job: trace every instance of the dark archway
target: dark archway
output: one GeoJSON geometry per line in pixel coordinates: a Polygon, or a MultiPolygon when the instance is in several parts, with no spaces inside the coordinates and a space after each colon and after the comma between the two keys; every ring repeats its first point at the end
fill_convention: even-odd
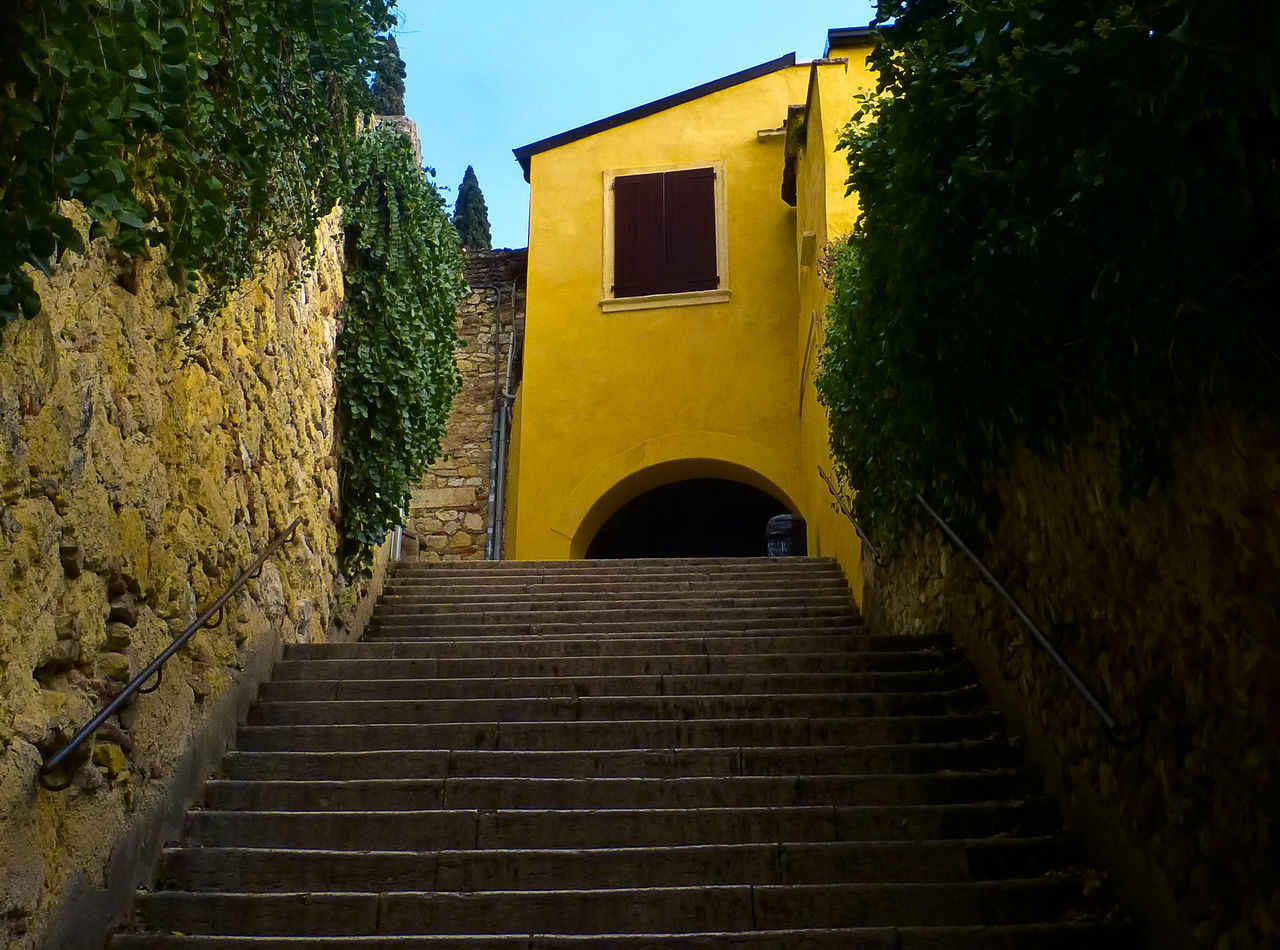
{"type": "Polygon", "coordinates": [[[789,512],[785,505],[759,489],[737,482],[724,479],[702,478],[674,482],[641,494],[624,505],[603,524],[589,545],[586,554],[588,558],[763,556],[766,552],[766,524],[770,517],[789,512]]]}

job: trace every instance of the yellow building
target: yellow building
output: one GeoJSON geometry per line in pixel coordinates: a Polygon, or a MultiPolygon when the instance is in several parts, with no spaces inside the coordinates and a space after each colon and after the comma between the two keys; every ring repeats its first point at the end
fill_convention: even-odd
{"type": "Polygon", "coordinates": [[[874,86],[866,64],[867,30],[831,30],[826,59],[797,64],[793,54],[515,150],[531,186],[527,300],[522,381],[514,403],[507,497],[505,556],[521,559],[579,558],[594,553],[625,512],[652,522],[656,510],[635,507],[645,498],[677,499],[682,485],[741,501],[763,554],[766,509],[801,515],[807,526],[808,554],[839,557],[856,589],[860,589],[859,545],[851,524],[838,512],[818,469],[831,473],[824,413],[812,383],[826,296],[818,271],[826,243],[851,229],[857,204],[845,196],[846,158],[833,149],[838,131],[851,117],[854,91],[874,86]]]}

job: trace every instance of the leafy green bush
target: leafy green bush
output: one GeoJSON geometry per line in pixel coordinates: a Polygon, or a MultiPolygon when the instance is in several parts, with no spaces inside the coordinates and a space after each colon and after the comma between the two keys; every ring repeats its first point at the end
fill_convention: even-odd
{"type": "Polygon", "coordinates": [[[197,275],[207,279],[206,309],[215,309],[235,285],[253,272],[265,252],[290,235],[309,236],[343,191],[357,114],[370,106],[367,80],[388,48],[383,34],[394,22],[387,0],[8,0],[0,6],[0,323],[39,310],[39,300],[21,264],[47,271],[63,250],[81,250],[81,238],[55,201],[77,198],[94,221],[91,235],[107,234],[122,251],[138,255],[148,244],[166,247],[171,268],[194,289],[197,275]]]}
{"type": "Polygon", "coordinates": [[[445,211],[444,202],[417,165],[407,138],[383,125],[357,139],[354,172],[358,184],[344,209],[347,244],[346,295],[343,330],[337,347],[341,437],[342,524],[348,569],[358,571],[368,567],[371,550],[399,523],[411,489],[437,455],[449,409],[460,384],[454,356],[456,304],[464,289],[457,235],[445,211]]]}
{"type": "Polygon", "coordinates": [[[1129,490],[1140,493],[1161,476],[1162,448],[1189,411],[1223,402],[1261,413],[1280,409],[1280,328],[1275,295],[1280,268],[1280,7],[1265,0],[1080,0],[909,0],[880,6],[879,93],[865,98],[843,137],[862,210],[858,228],[835,258],[835,290],[818,387],[831,416],[833,447],[843,478],[858,491],[856,511],[875,537],[899,538],[917,514],[910,497],[917,490],[973,532],[990,522],[992,478],[1019,444],[1050,454],[1102,419],[1116,425],[1129,490]]]}

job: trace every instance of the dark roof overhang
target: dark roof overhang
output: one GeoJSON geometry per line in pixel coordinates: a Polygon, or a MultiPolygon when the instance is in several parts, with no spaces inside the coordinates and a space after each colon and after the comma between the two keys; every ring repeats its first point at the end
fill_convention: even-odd
{"type": "Polygon", "coordinates": [[[835,28],[828,30],[827,39],[827,55],[833,49],[853,46],[874,45],[877,40],[877,29],[870,26],[865,27],[857,27],[835,28]]]}

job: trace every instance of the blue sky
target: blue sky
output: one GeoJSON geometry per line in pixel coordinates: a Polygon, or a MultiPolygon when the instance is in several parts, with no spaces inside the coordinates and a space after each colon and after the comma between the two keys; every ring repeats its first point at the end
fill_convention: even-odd
{"type": "Polygon", "coordinates": [[[448,3],[400,0],[398,39],[407,68],[406,113],[419,125],[425,163],[438,171],[437,181],[451,209],[466,165],[474,165],[488,208],[495,247],[526,245],[528,189],[511,149],[794,51],[801,60],[823,55],[827,28],[867,25],[873,14],[874,0],[796,3],[779,0],[644,0],[627,4],[598,0],[476,0],[448,3]]]}

